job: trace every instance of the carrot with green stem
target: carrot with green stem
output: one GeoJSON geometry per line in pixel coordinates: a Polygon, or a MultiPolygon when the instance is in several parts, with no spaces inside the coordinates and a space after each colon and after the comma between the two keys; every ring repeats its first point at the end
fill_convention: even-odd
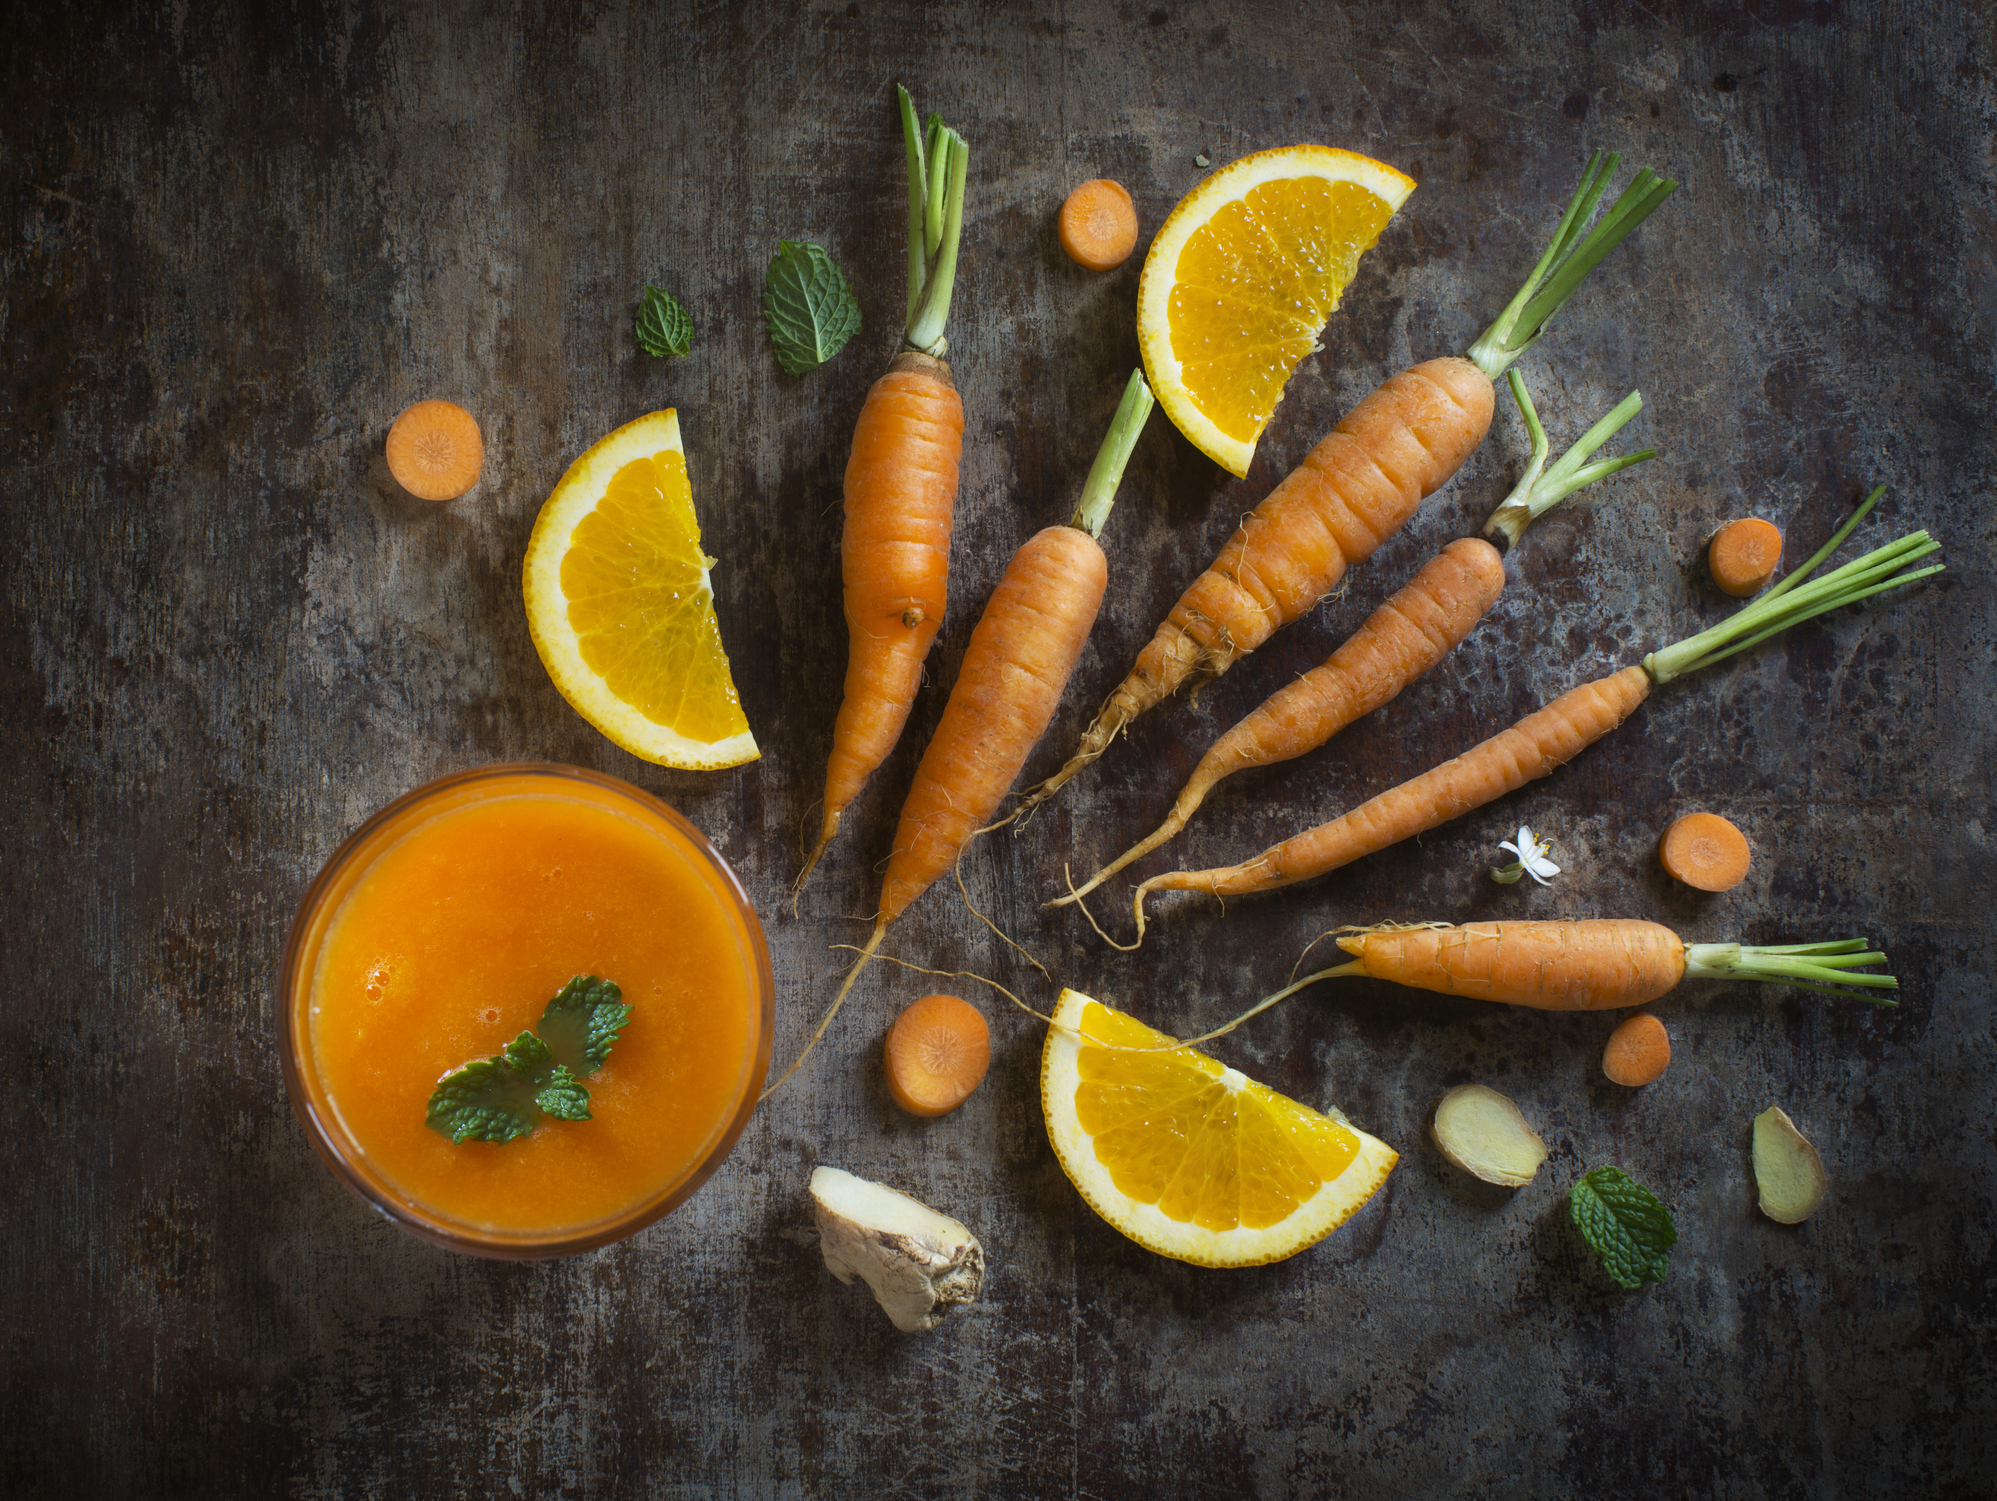
{"type": "Polygon", "coordinates": [[[1043,529],[1019,548],[973,630],[956,683],[914,778],[900,818],[871,935],[804,1051],[764,1095],[781,1086],[804,1062],[832,1022],[863,969],[876,954],[890,924],[954,865],[966,842],[986,825],[1007,795],[1056,709],[1097,617],[1108,577],[1100,542],[1123,472],[1155,401],[1139,370],[1132,375],[1069,523],[1043,529]]]}
{"type": "Polygon", "coordinates": [[[869,391],[857,424],[845,476],[842,569],[850,659],[827,768],[822,830],[796,881],[800,888],[837,832],[841,816],[868,778],[893,750],[904,727],[946,606],[950,541],[965,418],[947,362],[944,330],[956,277],[968,153],[964,140],[934,115],[921,131],[907,90],[897,85],[909,174],[908,295],[903,349],[869,391]]]}
{"type": "Polygon", "coordinates": [[[1432,828],[1545,776],[1618,726],[1645,698],[1651,689],[1753,647],[1795,624],[1942,571],[1940,564],[1921,569],[1910,566],[1940,549],[1925,530],[1906,535],[1810,583],[1805,580],[1875,505],[1884,487],[1874,491],[1806,565],[1720,624],[1645,657],[1642,663],[1577,688],[1462,755],[1368,801],[1343,816],[1292,837],[1240,865],[1157,875],[1138,886],[1133,900],[1140,943],[1145,926],[1144,899],[1151,890],[1198,890],[1222,897],[1267,891],[1320,875],[1432,828]]]}
{"type": "MultiPolygon", "coordinates": [[[[1481,538],[1462,538],[1448,546],[1378,610],[1325,662],[1280,690],[1229,730],[1203,757],[1160,827],[1050,906],[1078,901],[1103,881],[1176,836],[1218,782],[1239,771],[1291,760],[1319,747],[1350,723],[1384,705],[1460,643],[1495,604],[1506,580],[1501,548],[1481,538]]],[[[1515,488],[1487,522],[1483,532],[1509,548],[1533,519],[1599,479],[1655,457],[1655,449],[1590,463],[1588,459],[1643,407],[1639,392],[1632,392],[1547,470],[1548,441],[1522,381],[1515,370],[1506,376],[1530,432],[1533,456],[1515,488]]]]}
{"type": "Polygon", "coordinates": [[[1422,500],[1448,482],[1484,439],[1494,411],[1494,382],[1527,349],[1600,261],[1671,193],[1677,184],[1642,169],[1599,222],[1583,233],[1620,159],[1597,152],[1592,158],[1547,250],[1509,306],[1463,356],[1428,360],[1396,375],[1360,402],[1245,519],[1212,565],[1186,590],[1091,725],[1075,755],[1026,800],[1028,809],[1051,796],[1098,756],[1132,720],[1194,678],[1216,676],[1319,603],[1353,564],[1365,560],[1415,512],[1422,500]]]}
{"type": "Polygon", "coordinates": [[[1223,1033],[1311,986],[1328,979],[1364,977],[1449,995],[1544,1010],[1593,1011],[1639,1006],[1657,1000],[1688,978],[1769,983],[1891,1007],[1898,1002],[1875,992],[1898,990],[1895,976],[1862,971],[1888,960],[1859,939],[1785,945],[1689,944],[1661,924],[1636,919],[1591,920],[1392,924],[1341,932],[1335,939],[1352,961],[1300,977],[1217,1030],[1223,1033]]]}

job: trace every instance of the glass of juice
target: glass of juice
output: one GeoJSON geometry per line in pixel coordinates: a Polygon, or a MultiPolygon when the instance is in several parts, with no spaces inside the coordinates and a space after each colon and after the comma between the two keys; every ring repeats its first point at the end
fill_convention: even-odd
{"type": "Polygon", "coordinates": [[[617,779],[578,768],[534,762],[492,766],[434,780],[374,814],[340,847],[306,892],[285,948],[278,1001],[287,1083],[296,1114],[333,1172],[395,1224],[440,1246],[483,1256],[520,1259],[566,1255],[598,1247],[650,1224],[688,1197],[726,1157],[752,1113],[770,1060],[774,986],[761,926],[735,875],[699,831],[660,801],[617,779]],[[614,980],[631,1012],[602,1066],[584,1077],[590,1120],[542,1119],[517,1140],[455,1142],[425,1122],[438,1079],[538,1026],[549,1001],[577,974],[614,980]]]}

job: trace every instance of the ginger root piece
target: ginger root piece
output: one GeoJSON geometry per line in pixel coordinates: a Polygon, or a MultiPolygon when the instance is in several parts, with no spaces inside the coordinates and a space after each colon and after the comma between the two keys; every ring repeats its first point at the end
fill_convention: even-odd
{"type": "Polygon", "coordinates": [[[954,1306],[976,1300],[984,1277],[984,1251],[975,1236],[959,1221],[933,1211],[906,1194],[835,1168],[817,1167],[809,1182],[826,1266],[848,1286],[856,1275],[864,1279],[897,1328],[909,1333],[932,1330],[954,1306]]]}
{"type": "Polygon", "coordinates": [[[1486,1182],[1513,1188],[1529,1183],[1549,1151],[1510,1099],[1482,1085],[1464,1085],[1451,1090],[1442,1097],[1434,1111],[1432,1135],[1445,1160],[1486,1182]]]}
{"type": "Polygon", "coordinates": [[[1753,1169],[1760,1195],[1759,1207],[1770,1219],[1783,1224],[1796,1224],[1808,1219],[1818,1207],[1827,1189],[1827,1177],[1820,1154],[1779,1107],[1772,1106],[1754,1119],[1752,1143],[1753,1169]]]}

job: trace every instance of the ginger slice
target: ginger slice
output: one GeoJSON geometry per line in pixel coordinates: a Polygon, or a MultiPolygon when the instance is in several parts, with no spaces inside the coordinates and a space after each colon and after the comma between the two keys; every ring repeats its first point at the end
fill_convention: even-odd
{"type": "Polygon", "coordinates": [[[1510,1099],[1482,1085],[1462,1085],[1446,1093],[1435,1108],[1431,1135],[1446,1160],[1483,1181],[1505,1187],[1518,1187],[1530,1182],[1549,1151],[1510,1099]]]}
{"type": "Polygon", "coordinates": [[[1825,1195],[1828,1180],[1820,1154],[1779,1107],[1772,1106],[1754,1119],[1752,1145],[1753,1169],[1760,1195],[1759,1207],[1770,1219],[1783,1224],[1798,1224],[1810,1218],[1825,1195]]]}
{"type": "Polygon", "coordinates": [[[953,1307],[976,1300],[985,1274],[983,1250],[977,1239],[961,1222],[932,1210],[906,1194],[836,1168],[820,1167],[814,1169],[810,1183],[826,1266],[848,1286],[856,1275],[865,1281],[898,1329],[916,1333],[934,1328],[953,1307]]]}

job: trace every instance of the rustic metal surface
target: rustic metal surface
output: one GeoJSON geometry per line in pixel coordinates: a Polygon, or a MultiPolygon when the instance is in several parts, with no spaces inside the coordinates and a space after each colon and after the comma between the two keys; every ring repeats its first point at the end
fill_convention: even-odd
{"type": "MultiPolygon", "coordinates": [[[[1768,0],[1738,6],[1114,5],[926,10],[862,0],[848,6],[586,7],[16,7],[0,25],[5,561],[0,570],[0,1037],[5,1104],[0,1481],[9,1495],[1714,1495],[1988,1494],[1997,1468],[1992,1111],[1992,381],[1997,332],[1991,11],[1768,0]],[[1229,908],[1173,897],[1141,955],[1118,955],[1037,901],[1150,826],[1206,742],[1497,502],[1525,451],[1515,416],[1343,593],[1199,698],[1155,715],[1017,838],[988,838],[966,863],[971,889],[1064,978],[1176,1028],[1209,1024],[1277,984],[1320,928],[1395,917],[1645,914],[1698,938],[1868,934],[1906,980],[1899,1010],[1699,984],[1667,1003],[1677,1061],[1640,1094],[1601,1079],[1605,1018],[1519,1014],[1361,984],[1311,993],[1229,1041],[1227,1059],[1306,1101],[1337,1103],[1404,1154],[1385,1191],[1320,1248],[1260,1271],[1204,1272],[1138,1250],[1083,1208],[1052,1158],[1035,1103],[1040,1028],[992,999],[993,1077],[956,1115],[922,1124],[889,1104],[873,1060],[887,1019],[929,983],[882,966],[811,1070],[757,1116],[727,1167],[679,1214],[610,1251],[538,1267],[461,1260],[401,1236],[340,1190],[284,1102],[270,995],[282,933],[309,875],[365,813],[432,775],[499,758],[572,760],[658,790],[716,839],[762,907],[781,984],[780,1063],[795,1052],[863,929],[894,812],[983,598],[1016,543],[1067,509],[1130,365],[1137,262],[1093,276],[1060,257],[1053,210],[1088,175],[1128,183],[1149,231],[1201,174],[1194,163],[1304,138],[1371,152],[1419,178],[1238,483],[1154,421],[1106,536],[1113,586],[1093,644],[1035,770],[1049,768],[1235,519],[1387,372],[1466,345],[1528,268],[1589,148],[1616,148],[1683,181],[1523,364],[1557,443],[1638,384],[1649,406],[1625,437],[1665,454],[1528,535],[1507,598],[1445,668],[1317,756],[1222,788],[1172,858],[1231,859],[1464,746],[1548,696],[1721,614],[1697,551],[1718,520],[1751,511],[1777,519],[1799,557],[1875,481],[1893,486],[1870,536],[1925,523],[1946,544],[1949,576],[1661,692],[1614,738],[1526,792],[1330,879],[1229,908]],[[837,487],[855,414],[899,322],[903,182],[888,84],[900,77],[974,145],[952,352],[969,415],[951,612],[902,750],[869,787],[795,921],[781,903],[821,777],[840,666],[837,487]],[[570,458],[612,425],[676,404],[760,763],[724,775],[670,775],[620,754],[564,706],[529,645],[516,582],[531,518],[570,458]],[[973,1225],[995,1268],[984,1301],[930,1337],[906,1338],[819,1263],[802,1187],[820,1161],[890,1180],[973,1225]],[[780,235],[826,243],[860,292],[865,333],[815,376],[780,375],[755,317],[761,269],[780,235]],[[1591,1269],[1560,1208],[1578,1171],[1613,1159],[1660,1192],[1680,1226],[1669,1282],[1624,1296],[1591,1269]],[[1513,1093],[1555,1148],[1537,1183],[1511,1196],[1479,1188],[1439,1162],[1422,1124],[1441,1089],[1474,1078],[1513,1093]],[[474,493],[437,510],[396,499],[378,457],[393,414],[426,395],[462,400],[484,425],[488,465],[474,493]],[[1823,1148],[1835,1186],[1813,1223],[1784,1230],[1754,1211],[1747,1122],[1778,1101],[1823,1148]],[[1696,805],[1740,821],[1758,852],[1748,885],[1709,901],[1672,887],[1651,854],[1667,817],[1696,805]],[[643,358],[628,323],[646,279],[678,290],[700,325],[690,360],[643,358]],[[1521,818],[1557,839],[1559,886],[1495,888],[1481,874],[1521,818]]],[[[893,933],[896,955],[1049,993],[938,888],[893,933]]]]}

